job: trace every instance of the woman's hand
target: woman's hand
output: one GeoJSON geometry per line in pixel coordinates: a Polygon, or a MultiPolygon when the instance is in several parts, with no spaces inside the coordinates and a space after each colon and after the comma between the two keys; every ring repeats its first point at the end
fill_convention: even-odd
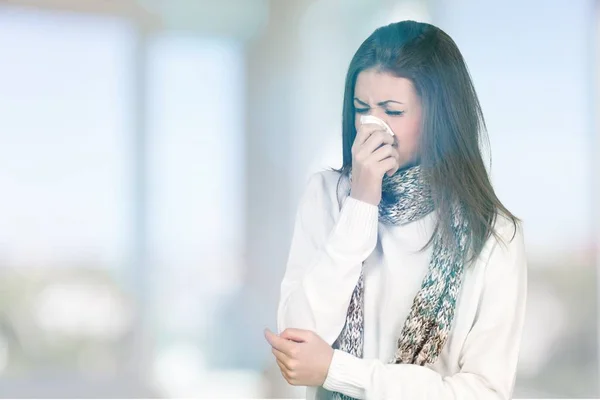
{"type": "Polygon", "coordinates": [[[309,330],[293,329],[287,329],[278,335],[266,329],[265,334],[266,339],[272,347],[272,352],[275,356],[283,376],[289,384],[297,386],[322,386],[326,379],[333,355],[334,351],[331,346],[315,333],[309,330]]]}
{"type": "Polygon", "coordinates": [[[398,170],[400,156],[395,145],[395,137],[389,134],[378,125],[374,124],[365,124],[360,126],[355,139],[352,149],[352,182],[350,195],[354,198],[374,205],[378,205],[381,199],[382,181],[384,174],[391,176],[398,170]]]}

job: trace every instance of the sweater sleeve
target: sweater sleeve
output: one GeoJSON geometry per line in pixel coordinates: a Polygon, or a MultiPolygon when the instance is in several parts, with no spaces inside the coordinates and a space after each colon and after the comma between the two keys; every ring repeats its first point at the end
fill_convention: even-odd
{"type": "Polygon", "coordinates": [[[506,400],[511,398],[514,384],[525,311],[527,278],[526,261],[522,231],[519,225],[515,233],[511,223],[510,231],[499,232],[508,245],[496,242],[491,251],[484,278],[484,285],[474,323],[465,341],[459,357],[460,372],[450,376],[443,376],[428,367],[406,364],[385,364],[378,360],[360,359],[336,349],[324,386],[327,390],[340,392],[359,399],[387,399],[392,398],[400,400],[428,399],[445,400],[455,399],[466,400],[506,400]]]}
{"type": "Polygon", "coordinates": [[[338,215],[337,209],[338,204],[329,192],[326,178],[322,172],[311,176],[299,203],[288,260],[281,288],[277,317],[277,322],[279,333],[288,328],[308,329],[315,332],[331,345],[338,337],[345,323],[345,318],[352,293],[358,281],[363,262],[375,248],[377,239],[378,207],[355,199],[351,197],[346,198],[338,215]]]}

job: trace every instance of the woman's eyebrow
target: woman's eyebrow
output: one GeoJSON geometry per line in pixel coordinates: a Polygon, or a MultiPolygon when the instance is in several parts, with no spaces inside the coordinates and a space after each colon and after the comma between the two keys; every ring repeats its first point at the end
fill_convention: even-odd
{"type": "MultiPolygon", "coordinates": [[[[383,106],[384,106],[390,103],[404,104],[404,103],[394,100],[385,100],[387,101],[380,102],[376,105],[383,106]]],[[[370,106],[367,103],[355,97],[354,100],[358,103],[364,106],[370,106]]]]}
{"type": "Polygon", "coordinates": [[[383,106],[389,104],[387,103],[391,103],[404,104],[404,103],[394,100],[388,100],[378,103],[379,106],[383,106]]]}
{"type": "Polygon", "coordinates": [[[364,102],[359,99],[355,97],[354,100],[355,101],[360,104],[364,106],[368,106],[366,107],[370,106],[365,102],[364,102]]]}

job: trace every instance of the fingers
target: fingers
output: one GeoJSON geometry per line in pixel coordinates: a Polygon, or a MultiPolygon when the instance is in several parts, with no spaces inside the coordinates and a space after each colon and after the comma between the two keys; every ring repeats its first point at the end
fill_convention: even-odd
{"type": "Polygon", "coordinates": [[[371,153],[381,146],[387,144],[392,145],[394,142],[394,136],[389,135],[387,132],[379,130],[375,132],[365,141],[361,147],[361,150],[363,150],[369,154],[371,153]]]}
{"type": "Polygon", "coordinates": [[[284,354],[273,348],[272,351],[275,356],[277,364],[278,365],[283,376],[288,382],[288,383],[292,384],[292,380],[296,374],[295,369],[297,366],[297,361],[293,360],[289,358],[284,354]]]}
{"type": "Polygon", "coordinates": [[[289,376],[289,372],[290,372],[284,363],[278,359],[276,359],[276,361],[282,372],[283,373],[288,376],[289,376]]]}
{"type": "Polygon", "coordinates": [[[390,136],[385,130],[385,129],[380,126],[376,124],[368,123],[370,124],[364,124],[360,126],[357,132],[354,142],[357,146],[361,147],[369,137],[375,132],[380,131],[390,136]]]}
{"type": "Polygon", "coordinates": [[[364,162],[365,165],[371,165],[377,169],[379,176],[383,176],[386,172],[390,177],[396,172],[400,163],[400,156],[396,148],[389,144],[384,144],[370,155],[364,162]]]}
{"type": "Polygon", "coordinates": [[[367,159],[373,152],[379,148],[384,145],[392,145],[394,142],[394,137],[388,134],[384,131],[379,130],[372,133],[366,141],[362,145],[358,145],[356,141],[353,146],[354,155],[357,160],[367,159]]]}
{"type": "Polygon", "coordinates": [[[281,361],[277,360],[276,361],[280,369],[282,376],[289,382],[291,378],[290,376],[290,372],[281,361]]]}
{"type": "Polygon", "coordinates": [[[305,342],[309,340],[312,336],[313,332],[309,330],[298,329],[292,328],[287,328],[281,333],[280,337],[297,342],[305,342]]]}
{"type": "Polygon", "coordinates": [[[399,155],[397,150],[393,146],[389,144],[385,144],[376,150],[367,158],[367,162],[371,161],[372,162],[378,162],[383,160],[389,157],[393,157],[399,160],[399,155]]]}
{"type": "Polygon", "coordinates": [[[290,357],[289,357],[285,354],[274,348],[272,348],[272,353],[276,358],[277,361],[282,363],[287,369],[291,369],[290,361],[291,362],[292,361],[290,357]]]}
{"type": "Polygon", "coordinates": [[[274,344],[277,340],[279,337],[271,331],[269,329],[265,329],[264,332],[265,337],[271,346],[274,346],[274,344]]]}
{"type": "Polygon", "coordinates": [[[379,162],[380,174],[382,176],[387,173],[389,175],[387,176],[392,176],[398,169],[399,168],[399,164],[398,160],[394,157],[389,157],[379,162]]]}
{"type": "Polygon", "coordinates": [[[265,337],[269,343],[272,347],[287,355],[292,355],[295,342],[283,338],[275,334],[269,330],[265,328],[265,337]]]}

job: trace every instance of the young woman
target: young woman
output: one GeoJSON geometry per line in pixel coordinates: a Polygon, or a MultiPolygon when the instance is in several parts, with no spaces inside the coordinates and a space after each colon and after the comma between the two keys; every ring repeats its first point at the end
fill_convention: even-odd
{"type": "Polygon", "coordinates": [[[278,310],[278,333],[264,332],[282,373],[290,384],[308,386],[307,398],[408,399],[510,399],[513,390],[526,301],[526,260],[520,223],[500,202],[492,187],[479,149],[485,126],[478,99],[463,58],[452,38],[431,24],[404,21],[379,28],[359,47],[350,64],[345,86],[343,110],[343,165],[340,170],[315,173],[310,179],[300,203],[278,310]],[[385,121],[394,135],[377,123],[360,123],[365,114],[385,121]]]}

